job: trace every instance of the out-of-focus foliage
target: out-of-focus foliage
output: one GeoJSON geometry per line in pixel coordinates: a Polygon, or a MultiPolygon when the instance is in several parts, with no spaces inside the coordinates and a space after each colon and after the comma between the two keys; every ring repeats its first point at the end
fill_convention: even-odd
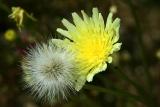
{"type": "Polygon", "coordinates": [[[49,105],[36,102],[32,97],[27,94],[27,90],[23,90],[22,71],[20,66],[20,62],[25,53],[27,47],[34,46],[35,42],[44,41],[51,37],[58,38],[56,37],[64,38],[55,32],[57,27],[62,27],[61,21],[64,17],[70,20],[71,12],[80,12],[80,10],[84,10],[90,15],[92,8],[96,6],[106,19],[110,9],[111,11],[116,11],[115,15],[121,18],[120,37],[123,44],[121,51],[113,56],[113,66],[109,65],[109,69],[95,76],[95,78],[93,82],[86,85],[77,95],[71,96],[67,102],[65,101],[60,104],[55,105],[55,107],[128,107],[159,107],[160,105],[160,57],[160,1],[158,0],[39,0],[4,0],[0,0],[0,107],[49,107],[49,105]],[[27,12],[35,17],[37,21],[30,20],[26,18],[23,24],[25,26],[19,31],[14,21],[8,17],[11,13],[11,7],[15,6],[19,6],[27,12]]]}

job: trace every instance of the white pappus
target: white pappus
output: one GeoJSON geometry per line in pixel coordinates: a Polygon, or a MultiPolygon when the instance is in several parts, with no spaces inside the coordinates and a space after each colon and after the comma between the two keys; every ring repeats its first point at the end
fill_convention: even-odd
{"type": "Polygon", "coordinates": [[[31,93],[36,99],[41,100],[48,103],[53,104],[62,100],[62,99],[66,99],[70,92],[74,92],[75,79],[76,77],[74,71],[75,73],[73,54],[67,51],[63,48],[57,46],[53,44],[53,45],[44,44],[44,42],[42,45],[38,44],[33,48],[29,49],[29,51],[24,59],[23,58],[22,65],[23,75],[23,79],[25,83],[25,88],[27,88],[31,89],[31,93]]]}

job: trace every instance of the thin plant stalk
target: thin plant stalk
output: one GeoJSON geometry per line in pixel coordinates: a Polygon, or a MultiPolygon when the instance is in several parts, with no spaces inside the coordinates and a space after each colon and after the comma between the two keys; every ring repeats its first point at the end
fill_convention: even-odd
{"type": "Polygon", "coordinates": [[[87,84],[87,85],[84,86],[85,89],[94,89],[99,92],[102,92],[107,94],[111,94],[112,95],[125,97],[136,101],[144,102],[144,101],[140,96],[134,95],[125,91],[118,89],[114,88],[114,89],[105,88],[97,86],[87,84]]]}

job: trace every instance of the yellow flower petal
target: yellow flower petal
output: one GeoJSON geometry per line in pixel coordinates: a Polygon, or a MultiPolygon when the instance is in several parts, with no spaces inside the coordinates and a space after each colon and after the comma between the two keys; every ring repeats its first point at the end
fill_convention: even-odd
{"type": "Polygon", "coordinates": [[[58,29],[56,31],[65,36],[69,38],[72,38],[68,31],[64,30],[60,28],[56,28],[58,29]]]}
{"type": "Polygon", "coordinates": [[[86,81],[86,76],[84,75],[80,75],[77,79],[77,83],[75,85],[75,90],[78,91],[83,87],[86,81]]]}
{"type": "Polygon", "coordinates": [[[69,40],[67,39],[62,40],[58,39],[51,39],[49,42],[49,44],[50,46],[55,45],[58,47],[62,48],[63,50],[63,48],[66,49],[70,47],[69,43],[70,44],[71,44],[69,40]]]}
{"type": "Polygon", "coordinates": [[[107,68],[107,64],[105,63],[101,64],[103,63],[100,64],[94,68],[93,67],[93,71],[92,69],[87,76],[87,81],[90,82],[93,80],[94,75],[100,72],[105,70],[107,68]]]}
{"type": "Polygon", "coordinates": [[[110,28],[112,24],[112,20],[113,14],[111,13],[109,13],[106,24],[106,30],[110,28]]]}
{"type": "Polygon", "coordinates": [[[115,52],[120,50],[122,43],[117,43],[113,45],[113,51],[115,52]]]}
{"type": "Polygon", "coordinates": [[[79,32],[78,32],[76,27],[71,23],[67,20],[65,19],[63,19],[62,22],[64,26],[68,29],[68,34],[69,32],[70,36],[69,38],[73,40],[78,39],[76,38],[80,35],[79,32]]]}
{"type": "Polygon", "coordinates": [[[112,63],[112,57],[111,56],[109,57],[108,58],[107,62],[110,63],[112,63]]]}

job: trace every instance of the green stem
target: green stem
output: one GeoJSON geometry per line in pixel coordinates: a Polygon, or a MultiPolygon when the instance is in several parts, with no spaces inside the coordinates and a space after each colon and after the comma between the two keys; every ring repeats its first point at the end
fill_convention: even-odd
{"type": "Polygon", "coordinates": [[[147,61],[147,57],[144,44],[143,45],[142,35],[143,37],[142,27],[137,14],[136,8],[133,4],[131,0],[125,0],[126,2],[129,6],[133,16],[135,20],[136,26],[137,24],[136,28],[137,34],[136,39],[137,39],[141,54],[141,59],[145,70],[144,74],[145,72],[145,76],[148,84],[149,91],[148,89],[148,99],[147,99],[149,104],[147,104],[151,107],[156,107],[157,103],[155,99],[154,101],[153,91],[152,93],[153,89],[153,80],[151,75],[149,71],[149,67],[147,66],[149,66],[147,61]]]}
{"type": "Polygon", "coordinates": [[[10,9],[3,3],[2,2],[1,0],[0,2],[0,9],[1,9],[7,12],[8,13],[10,13],[10,9]]]}
{"type": "Polygon", "coordinates": [[[122,70],[117,68],[117,70],[115,67],[111,67],[111,68],[113,72],[114,73],[121,78],[126,81],[132,84],[137,90],[141,95],[145,96],[147,92],[145,92],[144,88],[140,85],[134,81],[129,78],[126,74],[121,71],[122,70]]]}
{"type": "Polygon", "coordinates": [[[142,36],[143,34],[141,25],[137,15],[136,8],[131,1],[132,0],[125,0],[126,2],[129,6],[132,14],[135,20],[136,26],[137,35],[136,38],[137,39],[141,54],[141,59],[143,60],[141,60],[145,69],[145,73],[144,71],[146,77],[149,89],[150,90],[152,90],[152,86],[153,88],[152,83],[152,79],[151,75],[149,71],[147,60],[147,58],[145,50],[145,46],[143,44],[142,36]]]}
{"type": "Polygon", "coordinates": [[[133,100],[144,102],[144,101],[140,96],[134,95],[125,91],[118,89],[114,88],[114,89],[105,88],[92,85],[88,85],[88,84],[83,87],[86,89],[94,89],[100,92],[106,93],[107,94],[111,94],[116,96],[120,96],[132,99],[133,100]]]}
{"type": "Polygon", "coordinates": [[[34,17],[33,17],[32,13],[31,15],[26,12],[25,11],[26,16],[32,20],[32,21],[36,21],[38,20],[34,17]]]}
{"type": "Polygon", "coordinates": [[[113,67],[111,68],[113,72],[119,76],[119,77],[132,84],[136,89],[143,99],[146,105],[148,105],[150,107],[157,107],[154,105],[158,104],[156,102],[150,94],[150,93],[146,91],[143,87],[144,86],[142,86],[129,78],[128,77],[128,76],[119,69],[116,69],[113,67]]]}

